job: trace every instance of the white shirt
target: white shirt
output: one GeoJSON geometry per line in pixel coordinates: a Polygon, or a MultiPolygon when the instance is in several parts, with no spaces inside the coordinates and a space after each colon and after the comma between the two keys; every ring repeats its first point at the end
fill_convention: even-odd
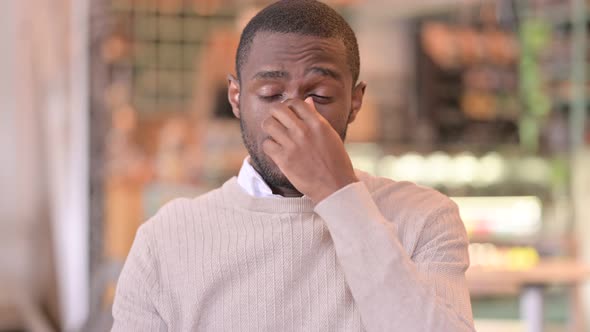
{"type": "Polygon", "coordinates": [[[248,155],[244,160],[241,168],[238,175],[237,180],[238,183],[242,189],[252,196],[259,198],[275,197],[280,198],[284,196],[273,194],[272,190],[266,183],[261,176],[254,168],[250,163],[250,158],[248,155]]]}

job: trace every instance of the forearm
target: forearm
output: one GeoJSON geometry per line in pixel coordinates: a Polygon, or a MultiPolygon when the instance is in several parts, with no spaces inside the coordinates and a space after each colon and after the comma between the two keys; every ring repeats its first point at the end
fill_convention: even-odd
{"type": "Polygon", "coordinates": [[[471,312],[462,312],[464,306],[453,302],[465,300],[452,297],[442,298],[437,295],[431,281],[438,279],[447,286],[461,288],[449,292],[459,294],[464,293],[465,284],[458,281],[464,278],[464,270],[461,265],[468,262],[450,262],[448,267],[452,274],[426,275],[420,271],[405,251],[397,237],[397,231],[394,224],[385,219],[362,183],[355,183],[344,188],[316,206],[316,212],[325,220],[332,236],[339,261],[344,271],[349,287],[362,316],[364,324],[368,331],[410,330],[415,331],[472,331],[471,312]],[[446,278],[454,278],[452,282],[445,283],[446,278]]]}

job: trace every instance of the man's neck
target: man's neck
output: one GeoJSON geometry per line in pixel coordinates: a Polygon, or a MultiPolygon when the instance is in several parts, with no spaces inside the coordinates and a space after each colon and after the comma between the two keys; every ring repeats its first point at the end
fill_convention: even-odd
{"type": "Polygon", "coordinates": [[[304,195],[301,193],[293,188],[277,186],[273,186],[269,185],[273,193],[274,194],[279,195],[285,197],[301,197],[304,195]]]}

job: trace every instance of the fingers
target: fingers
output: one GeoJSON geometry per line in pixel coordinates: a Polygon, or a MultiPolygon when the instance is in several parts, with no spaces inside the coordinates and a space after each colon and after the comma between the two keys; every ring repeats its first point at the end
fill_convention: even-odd
{"type": "Polygon", "coordinates": [[[320,116],[315,107],[312,97],[308,97],[304,101],[300,99],[288,99],[282,102],[287,106],[301,119],[306,122],[310,122],[317,121],[320,116]]]}
{"type": "Polygon", "coordinates": [[[274,117],[270,117],[262,122],[262,127],[263,131],[267,133],[274,141],[280,145],[288,145],[291,140],[288,135],[286,127],[274,117]]]}
{"type": "Polygon", "coordinates": [[[300,128],[302,124],[302,120],[288,107],[281,105],[281,107],[274,110],[271,114],[271,116],[278,120],[283,126],[289,129],[295,129],[300,128]]]}
{"type": "Polygon", "coordinates": [[[263,151],[274,160],[279,154],[282,150],[281,146],[275,141],[271,138],[269,138],[264,141],[262,145],[263,151]]]}
{"type": "Polygon", "coordinates": [[[300,99],[288,99],[284,101],[273,110],[270,117],[263,121],[262,128],[280,147],[289,149],[296,145],[302,145],[312,129],[321,129],[325,119],[316,111],[313,98],[309,97],[305,101],[300,99]]]}

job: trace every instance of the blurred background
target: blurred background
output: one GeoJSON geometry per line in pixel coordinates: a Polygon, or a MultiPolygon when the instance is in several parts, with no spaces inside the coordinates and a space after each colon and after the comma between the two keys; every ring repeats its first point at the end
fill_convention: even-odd
{"type": "MultiPolygon", "coordinates": [[[[226,74],[234,72],[234,56],[241,28],[268,0],[2,0],[0,6],[0,178],[0,331],[109,331],[112,320],[110,312],[116,281],[138,226],[172,197],[192,197],[216,187],[237,172],[246,153],[240,138],[239,122],[233,118],[226,94],[226,74]]],[[[361,55],[361,79],[369,83],[362,112],[349,130],[347,148],[356,167],[376,175],[431,186],[452,197],[458,204],[470,238],[471,267],[467,273],[478,331],[590,331],[590,268],[590,0],[330,0],[357,32],[361,55]]]]}

